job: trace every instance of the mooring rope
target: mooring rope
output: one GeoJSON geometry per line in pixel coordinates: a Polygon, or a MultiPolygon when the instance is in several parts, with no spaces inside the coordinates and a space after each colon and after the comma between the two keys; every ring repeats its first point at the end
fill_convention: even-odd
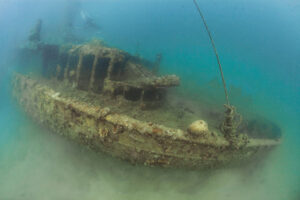
{"type": "Polygon", "coordinates": [[[217,50],[215,46],[215,44],[210,31],[208,27],[205,19],[196,0],[193,0],[196,7],[200,16],[201,16],[203,22],[210,39],[212,46],[214,50],[214,52],[216,56],[220,72],[222,79],[225,95],[227,103],[227,105],[230,105],[229,100],[228,94],[226,86],[226,82],[225,81],[223,72],[219,57],[217,50]]]}

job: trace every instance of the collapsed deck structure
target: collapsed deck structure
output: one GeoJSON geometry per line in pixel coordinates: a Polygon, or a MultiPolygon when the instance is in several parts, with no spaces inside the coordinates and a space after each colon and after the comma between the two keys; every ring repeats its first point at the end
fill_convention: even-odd
{"type": "Polygon", "coordinates": [[[99,41],[95,41],[84,45],[77,45],[69,47],[59,48],[59,46],[49,45],[44,45],[43,50],[43,75],[46,77],[54,77],[59,81],[63,81],[71,83],[73,87],[75,87],[81,90],[85,90],[97,93],[105,93],[113,96],[122,95],[128,100],[135,101],[140,101],[145,104],[149,103],[153,104],[162,100],[164,97],[167,88],[177,86],[179,85],[179,77],[174,75],[170,75],[159,77],[155,76],[151,71],[146,69],[138,59],[121,50],[104,46],[99,41]]]}

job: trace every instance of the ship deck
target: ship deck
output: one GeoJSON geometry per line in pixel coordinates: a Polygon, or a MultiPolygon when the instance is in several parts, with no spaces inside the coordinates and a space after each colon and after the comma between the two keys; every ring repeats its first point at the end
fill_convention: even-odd
{"type": "MultiPolygon", "coordinates": [[[[74,88],[69,82],[58,82],[55,78],[51,79],[47,79],[39,77],[33,77],[40,83],[46,85],[58,93],[62,97],[70,98],[93,106],[108,107],[110,108],[111,112],[116,113],[123,114],[136,119],[146,122],[159,124],[168,127],[178,129],[185,131],[192,122],[201,119],[207,122],[210,130],[216,134],[221,135],[219,127],[223,119],[223,115],[222,111],[200,103],[180,96],[171,91],[166,97],[165,101],[153,108],[144,109],[141,101],[132,101],[126,100],[122,95],[111,97],[113,96],[101,93],[96,93],[74,88]]],[[[274,123],[257,118],[247,120],[244,116],[244,120],[239,131],[247,134],[253,138],[267,138],[274,139],[281,135],[280,129],[274,123]]]]}

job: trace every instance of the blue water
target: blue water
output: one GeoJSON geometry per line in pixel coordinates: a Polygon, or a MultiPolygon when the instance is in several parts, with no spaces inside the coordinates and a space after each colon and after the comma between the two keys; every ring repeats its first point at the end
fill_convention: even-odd
{"type": "Polygon", "coordinates": [[[102,39],[108,44],[154,61],[157,52],[163,54],[161,73],[173,73],[181,76],[183,94],[190,94],[221,106],[225,101],[216,60],[203,25],[192,1],[176,0],[87,0],[83,1],[33,0],[0,0],[0,160],[0,199],[224,199],[268,199],[272,200],[293,199],[300,199],[300,54],[300,2],[296,0],[254,0],[250,1],[242,0],[204,0],[199,2],[212,33],[219,53],[230,95],[230,100],[242,111],[256,113],[278,123],[283,133],[283,144],[269,156],[263,165],[251,170],[232,169],[203,172],[178,170],[151,169],[140,166],[132,166],[104,155],[97,155],[44,130],[33,123],[20,109],[11,98],[9,83],[11,72],[20,67],[14,62],[16,48],[24,43],[32,27],[39,18],[43,20],[42,38],[46,41],[60,43],[66,21],[70,16],[74,22],[74,33],[83,40],[89,40],[95,38],[102,39]],[[80,11],[88,13],[101,28],[100,31],[86,29],[80,11]]]}

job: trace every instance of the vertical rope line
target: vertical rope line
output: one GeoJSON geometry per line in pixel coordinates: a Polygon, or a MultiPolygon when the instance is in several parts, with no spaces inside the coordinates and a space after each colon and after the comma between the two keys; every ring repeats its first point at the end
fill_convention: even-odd
{"type": "Polygon", "coordinates": [[[205,27],[210,39],[214,52],[216,56],[220,72],[222,79],[225,95],[227,103],[227,105],[230,105],[229,100],[228,94],[226,86],[226,82],[225,81],[223,72],[219,57],[217,50],[215,46],[215,44],[210,31],[208,27],[204,17],[196,0],[193,0],[198,12],[201,17],[205,27]]]}

